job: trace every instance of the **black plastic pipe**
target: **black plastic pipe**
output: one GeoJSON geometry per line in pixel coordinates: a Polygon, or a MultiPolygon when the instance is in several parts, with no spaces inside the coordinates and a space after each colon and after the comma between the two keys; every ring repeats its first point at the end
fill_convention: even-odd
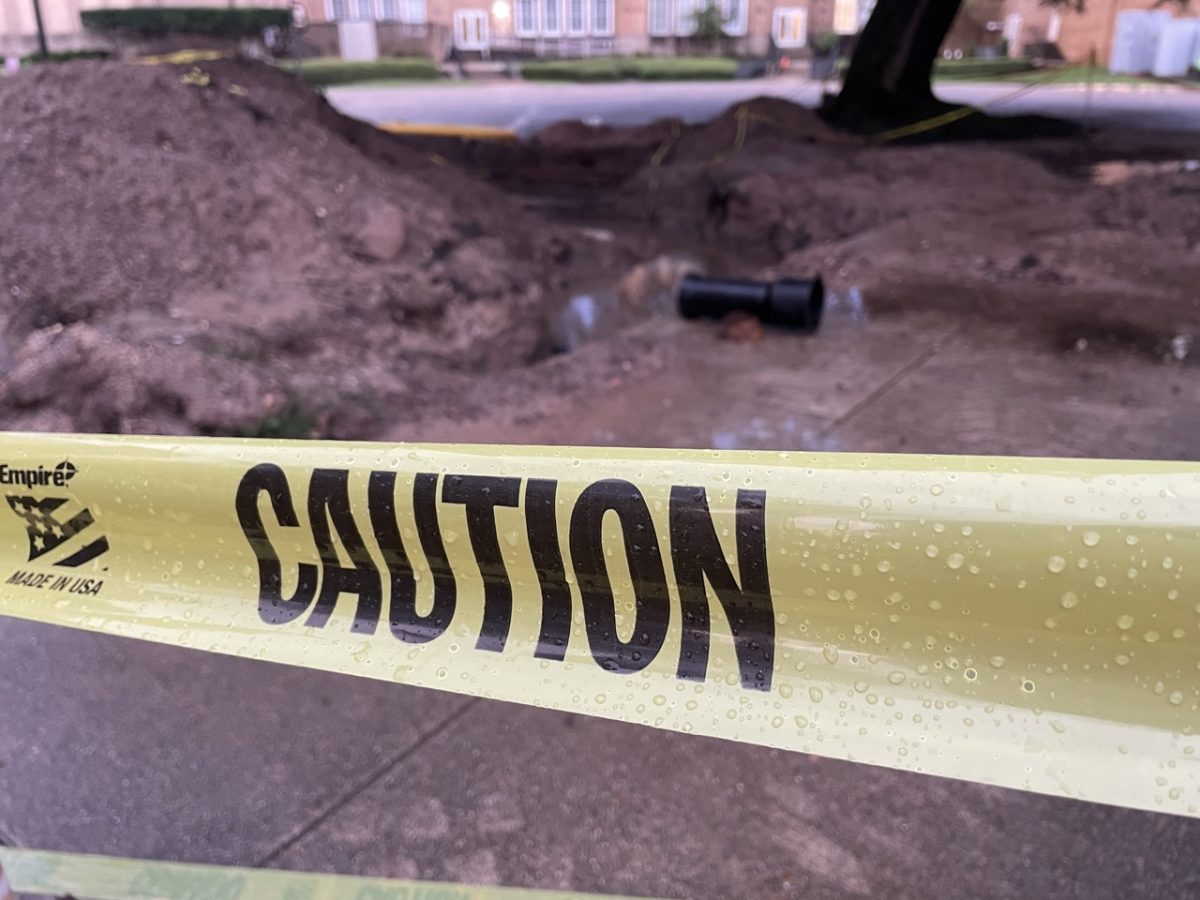
{"type": "Polygon", "coordinates": [[[824,289],[822,280],[818,275],[812,279],[783,279],[773,282],[759,282],[747,280],[712,278],[689,274],[683,279],[678,292],[679,311],[686,318],[721,318],[732,312],[740,311],[754,315],[765,323],[793,328],[806,333],[814,333],[820,324],[824,303],[824,289]]]}

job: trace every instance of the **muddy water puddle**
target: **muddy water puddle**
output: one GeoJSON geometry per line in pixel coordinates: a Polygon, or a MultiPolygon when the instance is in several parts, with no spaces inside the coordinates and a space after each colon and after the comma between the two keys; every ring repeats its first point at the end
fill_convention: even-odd
{"type": "MultiPolygon", "coordinates": [[[[591,342],[613,338],[623,330],[649,321],[679,318],[679,286],[686,275],[736,275],[736,268],[726,262],[685,253],[662,255],[634,267],[619,279],[597,278],[581,284],[548,311],[548,329],[556,352],[574,351],[591,342]]],[[[862,291],[857,286],[848,286],[838,292],[828,292],[825,301],[825,316],[835,321],[865,323],[870,319],[862,291]]],[[[740,328],[739,332],[753,340],[762,330],[740,328]]]]}
{"type": "Polygon", "coordinates": [[[768,327],[748,341],[729,339],[723,323],[683,320],[677,312],[674,291],[659,286],[638,296],[636,304],[611,285],[570,296],[559,309],[558,333],[567,353],[593,342],[651,341],[662,362],[657,375],[609,384],[562,413],[519,423],[447,423],[428,439],[471,442],[528,443],[677,448],[819,450],[845,450],[828,434],[837,412],[831,408],[831,396],[853,386],[833,383],[854,378],[846,354],[855,352],[871,320],[867,301],[856,287],[827,293],[825,318],[814,336],[768,327]],[[826,361],[835,354],[844,358],[834,367],[826,361]]]}

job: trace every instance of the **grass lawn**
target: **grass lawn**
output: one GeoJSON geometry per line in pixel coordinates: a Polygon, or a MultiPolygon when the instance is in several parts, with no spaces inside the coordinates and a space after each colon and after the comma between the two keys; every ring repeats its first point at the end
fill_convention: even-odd
{"type": "Polygon", "coordinates": [[[997,59],[965,58],[960,60],[950,60],[940,59],[935,63],[934,78],[940,80],[995,80],[1028,73],[1041,74],[1039,70],[1035,70],[1028,60],[1001,58],[997,59]]]}
{"type": "Polygon", "coordinates": [[[1070,65],[1057,70],[1048,68],[1028,72],[1018,73],[1005,80],[1024,81],[1033,81],[1045,77],[1050,83],[1067,84],[1082,84],[1090,81],[1097,84],[1157,84],[1168,83],[1149,77],[1111,73],[1099,66],[1089,71],[1088,65],[1070,65]]]}
{"type": "Polygon", "coordinates": [[[934,78],[938,80],[967,80],[1000,81],[1020,83],[1043,82],[1047,84],[1083,84],[1089,81],[1096,84],[1150,84],[1161,83],[1151,78],[1111,73],[1099,67],[1089,70],[1088,65],[1051,66],[1036,68],[1026,60],[999,60],[966,59],[953,61],[941,60],[935,66],[934,78]]]}
{"type": "Polygon", "coordinates": [[[734,78],[738,67],[738,60],[718,57],[596,57],[587,59],[531,61],[522,64],[522,75],[526,80],[592,82],[631,80],[659,81],[680,80],[725,80],[734,78]]]}
{"type": "MultiPolygon", "coordinates": [[[[335,58],[317,58],[298,61],[301,75],[313,87],[325,87],[349,84],[369,83],[424,82],[445,78],[444,74],[431,60],[421,57],[395,57],[363,62],[347,61],[335,58]]],[[[292,68],[296,63],[288,61],[279,63],[284,68],[292,68]]]]}
{"type": "Polygon", "coordinates": [[[57,52],[51,52],[46,60],[42,60],[38,54],[30,54],[20,58],[21,66],[27,66],[41,64],[45,62],[52,63],[61,63],[82,60],[108,60],[113,58],[114,54],[108,50],[101,50],[91,49],[89,50],[81,50],[57,52]]]}

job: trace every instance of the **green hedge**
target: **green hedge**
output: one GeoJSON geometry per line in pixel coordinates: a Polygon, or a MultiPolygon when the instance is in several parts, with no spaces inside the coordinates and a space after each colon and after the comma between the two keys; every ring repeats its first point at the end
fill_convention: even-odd
{"type": "Polygon", "coordinates": [[[257,36],[269,26],[285,27],[291,23],[290,9],[251,7],[239,8],[183,7],[148,7],[142,8],[85,10],[81,14],[83,25],[88,30],[105,32],[124,31],[150,36],[159,36],[167,34],[188,34],[233,37],[257,36]]]}
{"type": "Polygon", "coordinates": [[[303,60],[299,65],[301,76],[314,87],[323,87],[363,82],[390,80],[432,80],[444,77],[442,71],[429,59],[422,57],[398,57],[367,61],[346,61],[334,58],[322,58],[303,60]]]}
{"type": "Polygon", "coordinates": [[[661,58],[643,57],[596,57],[576,60],[533,61],[522,64],[522,76],[528,80],[593,82],[631,80],[659,81],[666,80],[724,80],[736,77],[738,64],[736,59],[713,57],[665,57],[661,58]]]}
{"type": "Polygon", "coordinates": [[[1085,64],[1056,67],[1046,67],[1033,69],[1010,76],[1006,80],[1018,82],[1043,82],[1049,85],[1078,84],[1094,83],[1099,84],[1125,84],[1154,83],[1154,79],[1148,76],[1128,75],[1109,72],[1101,67],[1091,68],[1085,64]]]}
{"type": "Polygon", "coordinates": [[[1028,60],[1003,58],[997,59],[966,58],[959,60],[937,60],[934,69],[934,77],[941,79],[990,79],[1010,76],[1032,70],[1033,66],[1028,60]]]}
{"type": "Polygon", "coordinates": [[[113,53],[108,50],[97,49],[93,50],[82,50],[55,52],[51,52],[45,61],[38,54],[30,54],[21,59],[22,65],[32,65],[44,62],[61,63],[79,60],[107,60],[113,58],[113,53]]]}

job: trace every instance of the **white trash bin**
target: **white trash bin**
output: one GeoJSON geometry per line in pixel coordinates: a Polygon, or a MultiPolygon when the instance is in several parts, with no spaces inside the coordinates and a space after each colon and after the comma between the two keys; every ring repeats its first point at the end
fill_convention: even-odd
{"type": "Polygon", "coordinates": [[[1174,19],[1165,24],[1160,34],[1154,64],[1151,71],[1154,76],[1162,78],[1180,78],[1186,75],[1196,59],[1200,37],[1200,19],[1174,19]]]}
{"type": "Polygon", "coordinates": [[[349,61],[373,61],[379,58],[376,24],[372,21],[343,21],[338,23],[339,52],[342,59],[349,61]]]}

